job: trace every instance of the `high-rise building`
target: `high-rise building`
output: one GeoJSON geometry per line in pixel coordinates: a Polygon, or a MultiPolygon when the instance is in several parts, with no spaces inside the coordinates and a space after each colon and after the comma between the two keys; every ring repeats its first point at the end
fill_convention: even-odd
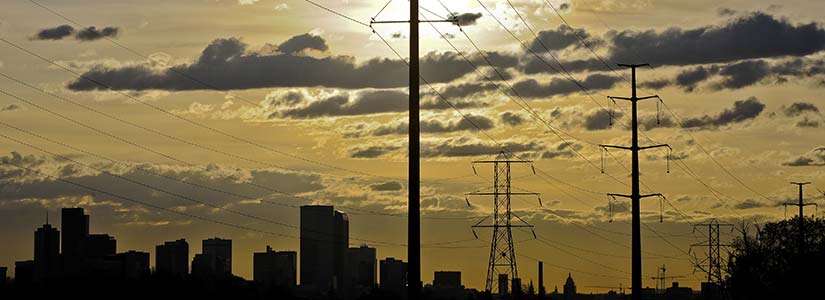
{"type": "Polygon", "coordinates": [[[120,264],[121,277],[130,280],[137,280],[147,278],[150,273],[150,256],[148,252],[130,251],[123,253],[118,253],[112,257],[120,264]]]}
{"type": "Polygon", "coordinates": [[[15,275],[14,280],[15,284],[25,284],[34,282],[35,262],[32,260],[28,260],[26,261],[15,261],[15,275]]]}
{"type": "Polygon", "coordinates": [[[274,287],[287,289],[294,288],[297,283],[297,253],[293,251],[273,251],[271,247],[267,245],[266,252],[258,252],[253,254],[253,280],[260,285],[267,287],[274,287]]]}
{"type": "Polygon", "coordinates": [[[357,298],[366,293],[377,284],[377,260],[375,248],[363,245],[356,248],[349,248],[347,251],[347,260],[346,258],[348,273],[346,276],[347,282],[345,286],[348,288],[347,294],[351,298],[357,298]]]}
{"type": "Polygon", "coordinates": [[[61,249],[65,259],[78,261],[84,256],[81,249],[83,241],[89,234],[89,216],[84,213],[84,208],[62,208],[61,213],[61,226],[63,243],[61,249]]]}
{"type": "Polygon", "coordinates": [[[405,294],[405,289],[407,285],[407,263],[404,262],[391,257],[389,257],[379,262],[380,268],[379,272],[380,288],[386,292],[392,295],[400,296],[405,294]]]}
{"type": "Polygon", "coordinates": [[[202,253],[209,258],[214,260],[213,264],[214,266],[213,273],[217,275],[232,275],[232,240],[228,239],[222,239],[216,237],[202,241],[202,253]]]}
{"type": "Polygon", "coordinates": [[[0,267],[0,285],[2,285],[6,284],[7,280],[7,267],[0,267]]]}
{"type": "Polygon", "coordinates": [[[89,234],[81,243],[82,252],[87,260],[100,260],[108,256],[115,255],[117,250],[116,239],[108,234],[89,234]]]}
{"type": "Polygon", "coordinates": [[[175,241],[168,241],[161,245],[157,245],[155,254],[156,260],[155,267],[157,273],[167,275],[178,277],[184,277],[189,274],[189,243],[184,239],[180,239],[175,241]]]}
{"type": "Polygon", "coordinates": [[[461,271],[435,271],[434,274],[433,286],[436,288],[445,289],[457,289],[462,288],[461,279],[461,271]]]}
{"type": "Polygon", "coordinates": [[[34,280],[41,280],[56,274],[59,268],[60,232],[49,224],[44,224],[43,226],[35,231],[34,248],[34,280]]]}
{"type": "Polygon", "coordinates": [[[577,295],[576,285],[575,284],[571,274],[569,274],[564,285],[563,290],[563,299],[566,300],[572,300],[576,299],[577,295]]]}
{"type": "Polygon", "coordinates": [[[300,243],[300,277],[301,285],[323,292],[331,290],[340,290],[344,286],[346,273],[346,254],[348,247],[348,233],[349,221],[346,214],[336,210],[331,206],[301,206],[300,243]]]}

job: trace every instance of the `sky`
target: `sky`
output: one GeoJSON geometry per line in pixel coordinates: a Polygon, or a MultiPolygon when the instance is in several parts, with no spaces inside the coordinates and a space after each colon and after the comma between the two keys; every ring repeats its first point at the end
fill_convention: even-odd
{"type": "MultiPolygon", "coordinates": [[[[0,238],[0,267],[32,258],[33,233],[49,213],[51,222],[58,225],[60,207],[82,206],[91,216],[91,232],[115,235],[119,251],[136,250],[151,252],[164,241],[187,238],[192,254],[200,252],[200,240],[215,236],[233,239],[233,272],[251,280],[253,251],[298,249],[299,205],[331,204],[350,215],[350,244],[376,246],[380,257],[406,258],[407,74],[408,32],[404,24],[359,25],[374,20],[402,20],[408,17],[408,2],[358,1],[321,0],[315,2],[353,19],[347,19],[300,0],[183,0],[175,1],[7,0],[0,12],[0,171],[0,238]]],[[[542,197],[512,196],[513,213],[534,226],[538,239],[527,230],[513,229],[518,269],[523,282],[536,281],[536,260],[545,261],[545,284],[550,291],[571,273],[582,292],[600,292],[630,283],[630,216],[622,199],[610,200],[606,193],[629,193],[629,154],[613,149],[603,151],[599,144],[629,144],[630,104],[606,96],[630,96],[630,72],[616,63],[651,63],[637,70],[639,94],[661,96],[639,103],[641,145],[668,144],[673,150],[646,150],[641,156],[642,193],[662,193],[667,199],[648,198],[642,201],[644,285],[654,287],[657,270],[663,266],[685,286],[697,288],[704,275],[692,265],[705,249],[688,249],[704,237],[694,226],[715,218],[732,224],[769,222],[793,216],[780,203],[796,200],[796,188],[788,181],[813,181],[804,193],[809,201],[821,201],[825,178],[825,120],[822,93],[825,88],[825,4],[821,1],[580,1],[576,0],[444,1],[421,0],[422,18],[435,21],[454,13],[462,17],[461,27],[448,23],[421,23],[422,114],[422,279],[426,284],[437,270],[462,270],[464,285],[483,290],[491,232],[470,227],[492,213],[492,198],[464,196],[492,185],[492,168],[471,162],[493,158],[504,149],[534,164],[512,166],[513,189],[540,193],[542,197]]]]}

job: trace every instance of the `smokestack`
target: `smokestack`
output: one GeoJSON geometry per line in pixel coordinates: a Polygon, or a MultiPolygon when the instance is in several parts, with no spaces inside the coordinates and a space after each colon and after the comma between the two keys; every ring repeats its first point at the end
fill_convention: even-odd
{"type": "Polygon", "coordinates": [[[538,261],[538,293],[540,296],[544,296],[546,291],[544,287],[543,276],[543,261],[538,261]]]}

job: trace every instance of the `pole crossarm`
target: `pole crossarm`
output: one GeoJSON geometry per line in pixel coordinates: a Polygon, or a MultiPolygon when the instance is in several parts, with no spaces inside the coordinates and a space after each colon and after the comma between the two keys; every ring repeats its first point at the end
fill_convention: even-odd
{"type": "MultiPolygon", "coordinates": [[[[471,192],[473,193],[468,193],[464,195],[467,196],[486,196],[499,195],[503,195],[506,193],[498,192],[471,192]]],[[[540,195],[540,193],[532,192],[511,192],[508,194],[512,196],[517,195],[532,195],[536,196],[540,195]]]]}
{"type": "MultiPolygon", "coordinates": [[[[411,21],[405,20],[393,20],[379,21],[371,20],[369,25],[378,24],[395,24],[404,23],[408,23],[411,21]]],[[[457,24],[457,21],[453,19],[446,19],[442,20],[420,20],[417,22],[422,23],[450,23],[457,24]]]]}
{"type": "MultiPolygon", "coordinates": [[[[599,147],[606,148],[612,148],[626,150],[631,151],[635,148],[626,146],[614,145],[600,144],[599,147]]],[[[672,150],[671,146],[668,144],[658,144],[660,145],[655,145],[638,147],[638,150],[645,150],[657,148],[665,147],[671,150],[672,150]]]]}
{"type": "Polygon", "coordinates": [[[650,95],[652,96],[636,97],[627,97],[611,96],[607,96],[609,99],[614,100],[619,100],[634,101],[645,100],[655,98],[661,98],[657,95],[650,95]]]}

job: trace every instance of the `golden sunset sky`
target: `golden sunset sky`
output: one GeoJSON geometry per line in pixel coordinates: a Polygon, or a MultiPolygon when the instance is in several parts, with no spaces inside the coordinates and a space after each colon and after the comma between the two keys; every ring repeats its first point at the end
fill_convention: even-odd
{"type": "MultiPolygon", "coordinates": [[[[192,254],[200,252],[200,240],[215,236],[233,239],[233,273],[251,280],[253,251],[298,249],[299,205],[329,203],[350,214],[350,244],[377,246],[379,258],[406,258],[406,149],[407,69],[379,35],[406,58],[409,32],[403,23],[370,28],[298,0],[181,0],[175,1],[3,0],[0,11],[0,138],[0,232],[0,267],[32,258],[33,233],[47,215],[58,226],[60,207],[81,206],[91,215],[91,232],[115,235],[119,249],[151,252],[162,242],[186,237],[192,254]],[[95,188],[85,189],[56,178],[95,188]],[[130,202],[113,194],[154,206],[130,202]],[[95,25],[96,34],[82,28],[95,25]]],[[[511,0],[515,10],[505,1],[448,0],[421,0],[423,19],[437,19],[454,12],[470,18],[462,28],[447,23],[421,24],[422,75],[444,98],[422,85],[422,271],[425,284],[436,270],[459,270],[467,287],[483,289],[491,232],[478,229],[476,241],[470,226],[492,213],[492,198],[472,197],[468,208],[463,194],[491,185],[491,168],[471,169],[471,161],[493,157],[504,148],[535,162],[535,176],[529,166],[513,166],[513,187],[541,193],[543,208],[534,197],[513,197],[513,211],[535,227],[539,240],[528,231],[514,230],[520,275],[525,283],[537,280],[535,259],[545,261],[545,284],[551,292],[571,273],[582,292],[599,292],[630,283],[630,217],[618,203],[611,220],[606,193],[629,193],[629,154],[614,149],[603,155],[598,144],[628,144],[629,103],[608,101],[607,95],[630,96],[629,71],[615,64],[648,62],[654,67],[638,69],[639,95],[658,94],[663,100],[657,125],[657,99],[640,102],[641,144],[668,143],[673,149],[669,175],[664,151],[650,150],[641,155],[643,193],[664,193],[666,202],[653,198],[643,200],[644,286],[656,286],[652,277],[662,265],[684,285],[698,289],[704,275],[693,267],[693,255],[701,259],[705,248],[688,249],[704,236],[692,226],[716,218],[731,223],[762,223],[787,217],[781,203],[796,200],[796,188],[788,181],[812,181],[805,194],[809,201],[821,201],[825,180],[825,119],[822,114],[825,85],[825,1],[683,1],[511,0]]],[[[320,4],[367,24],[387,1],[316,0],[320,4]]],[[[375,19],[402,20],[408,17],[408,2],[395,0],[375,19]]]]}

